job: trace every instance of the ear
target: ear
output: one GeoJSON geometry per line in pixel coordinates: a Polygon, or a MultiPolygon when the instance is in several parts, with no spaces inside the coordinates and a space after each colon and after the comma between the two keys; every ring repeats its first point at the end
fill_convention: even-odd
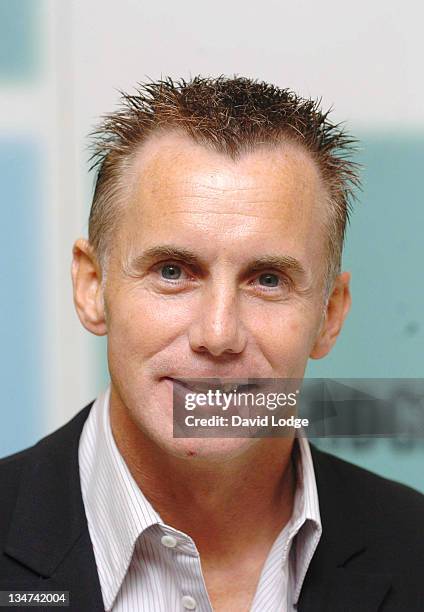
{"type": "Polygon", "coordinates": [[[72,275],[74,303],[80,320],[83,326],[93,334],[101,336],[107,333],[103,295],[101,271],[92,247],[88,241],[81,238],[76,241],[73,247],[73,258],[71,271],[72,275]]]}
{"type": "Polygon", "coordinates": [[[344,272],[336,277],[327,305],[324,318],[314,345],[309,356],[314,359],[319,359],[327,355],[333,347],[340,332],[351,305],[351,296],[349,287],[350,279],[350,273],[344,272]]]}

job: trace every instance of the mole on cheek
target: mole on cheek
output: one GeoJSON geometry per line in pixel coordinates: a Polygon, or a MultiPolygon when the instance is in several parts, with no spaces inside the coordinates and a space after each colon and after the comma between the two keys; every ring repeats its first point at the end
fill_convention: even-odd
{"type": "Polygon", "coordinates": [[[195,451],[189,450],[187,450],[187,455],[189,456],[193,456],[195,455],[195,451]]]}

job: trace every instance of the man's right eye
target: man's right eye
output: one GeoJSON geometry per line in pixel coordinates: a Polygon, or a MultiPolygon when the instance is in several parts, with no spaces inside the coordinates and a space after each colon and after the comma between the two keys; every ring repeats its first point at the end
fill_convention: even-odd
{"type": "Polygon", "coordinates": [[[182,272],[181,267],[175,264],[166,264],[160,267],[161,277],[167,280],[179,280],[181,276],[182,272]]]}

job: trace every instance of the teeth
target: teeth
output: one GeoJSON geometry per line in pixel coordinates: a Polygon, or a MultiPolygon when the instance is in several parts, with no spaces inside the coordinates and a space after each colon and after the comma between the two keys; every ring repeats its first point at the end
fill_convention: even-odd
{"type": "Polygon", "coordinates": [[[223,385],[222,386],[222,390],[226,393],[233,391],[235,392],[241,385],[239,385],[232,383],[227,383],[223,385]]]}
{"type": "Polygon", "coordinates": [[[241,383],[237,384],[233,383],[227,383],[217,386],[213,385],[209,386],[204,384],[190,384],[189,386],[192,391],[198,393],[206,393],[210,389],[214,390],[218,389],[226,393],[232,392],[236,392],[239,388],[243,386],[241,383]]]}
{"type": "Polygon", "coordinates": [[[204,393],[208,391],[208,388],[203,385],[190,385],[190,386],[195,392],[200,393],[204,393]]]}

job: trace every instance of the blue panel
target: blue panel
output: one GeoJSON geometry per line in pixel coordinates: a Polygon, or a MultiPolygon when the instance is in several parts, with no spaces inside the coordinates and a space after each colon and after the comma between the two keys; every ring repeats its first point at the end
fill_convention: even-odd
{"type": "Polygon", "coordinates": [[[1,406],[0,457],[18,450],[35,442],[43,429],[42,415],[43,411],[41,375],[43,366],[42,357],[42,304],[41,277],[40,232],[42,220],[40,185],[40,151],[34,142],[21,140],[0,140],[1,222],[0,257],[0,292],[1,308],[0,333],[1,347],[0,360],[1,406]]]}
{"type": "Polygon", "coordinates": [[[41,0],[0,0],[0,79],[13,81],[31,78],[36,74],[39,66],[40,37],[39,24],[39,10],[41,6],[41,0]]]}
{"type": "Polygon", "coordinates": [[[323,360],[310,362],[309,375],[320,377],[424,377],[423,353],[424,345],[424,285],[423,281],[424,245],[423,235],[424,209],[422,201],[422,173],[424,166],[424,138],[403,139],[398,136],[363,140],[364,190],[354,211],[348,233],[343,268],[352,273],[352,291],[353,305],[341,336],[331,354],[323,360]]]}

